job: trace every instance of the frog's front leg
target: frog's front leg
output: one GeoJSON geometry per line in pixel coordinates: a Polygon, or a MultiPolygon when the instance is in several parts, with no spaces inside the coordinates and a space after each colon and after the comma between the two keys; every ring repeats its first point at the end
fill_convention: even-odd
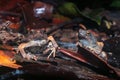
{"type": "Polygon", "coordinates": [[[38,40],[34,41],[31,41],[27,43],[21,43],[18,47],[17,53],[20,52],[23,58],[25,58],[29,60],[32,59],[37,60],[37,57],[33,54],[26,53],[24,49],[28,47],[37,46],[41,46],[46,44],[47,42],[47,40],[38,40]]]}
{"type": "Polygon", "coordinates": [[[53,57],[55,57],[56,52],[56,48],[52,45],[55,45],[51,42],[49,42],[47,46],[47,48],[43,53],[45,54],[49,51],[51,51],[48,56],[47,58],[48,60],[53,53],[53,57]]]}
{"type": "Polygon", "coordinates": [[[48,53],[46,52],[51,51],[47,58],[48,60],[53,53],[53,57],[55,57],[57,48],[58,48],[58,45],[53,37],[54,36],[50,36],[47,38],[49,42],[47,48],[44,52],[44,53],[48,53]]]}

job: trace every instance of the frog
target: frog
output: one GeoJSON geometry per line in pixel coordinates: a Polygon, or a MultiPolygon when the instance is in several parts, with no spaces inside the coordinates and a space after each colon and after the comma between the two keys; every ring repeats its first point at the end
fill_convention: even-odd
{"type": "Polygon", "coordinates": [[[84,29],[79,29],[78,35],[79,41],[78,40],[77,45],[79,45],[79,46],[84,48],[89,51],[93,53],[96,53],[94,54],[105,60],[107,60],[107,53],[106,52],[102,50],[104,45],[103,42],[99,42],[97,38],[90,30],[84,29]]]}

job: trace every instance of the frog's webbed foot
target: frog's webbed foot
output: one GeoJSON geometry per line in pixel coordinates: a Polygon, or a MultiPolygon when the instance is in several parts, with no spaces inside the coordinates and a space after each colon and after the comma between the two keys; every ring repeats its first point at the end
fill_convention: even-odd
{"type": "Polygon", "coordinates": [[[37,46],[41,46],[47,43],[47,41],[45,40],[38,40],[34,41],[31,41],[27,43],[21,43],[18,47],[17,53],[20,52],[23,58],[25,58],[29,60],[31,59],[36,60],[37,60],[38,57],[33,54],[29,53],[26,53],[24,49],[28,47],[37,46]]]}
{"type": "Polygon", "coordinates": [[[28,60],[32,59],[36,61],[38,58],[38,57],[33,54],[29,53],[27,53],[25,58],[28,60]]]}

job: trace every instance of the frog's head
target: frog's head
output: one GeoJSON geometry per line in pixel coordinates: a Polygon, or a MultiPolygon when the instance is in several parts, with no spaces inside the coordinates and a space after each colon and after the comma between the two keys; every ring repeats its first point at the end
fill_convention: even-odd
{"type": "Polygon", "coordinates": [[[83,29],[79,29],[79,34],[78,35],[79,39],[86,39],[88,35],[88,31],[83,29]]]}

